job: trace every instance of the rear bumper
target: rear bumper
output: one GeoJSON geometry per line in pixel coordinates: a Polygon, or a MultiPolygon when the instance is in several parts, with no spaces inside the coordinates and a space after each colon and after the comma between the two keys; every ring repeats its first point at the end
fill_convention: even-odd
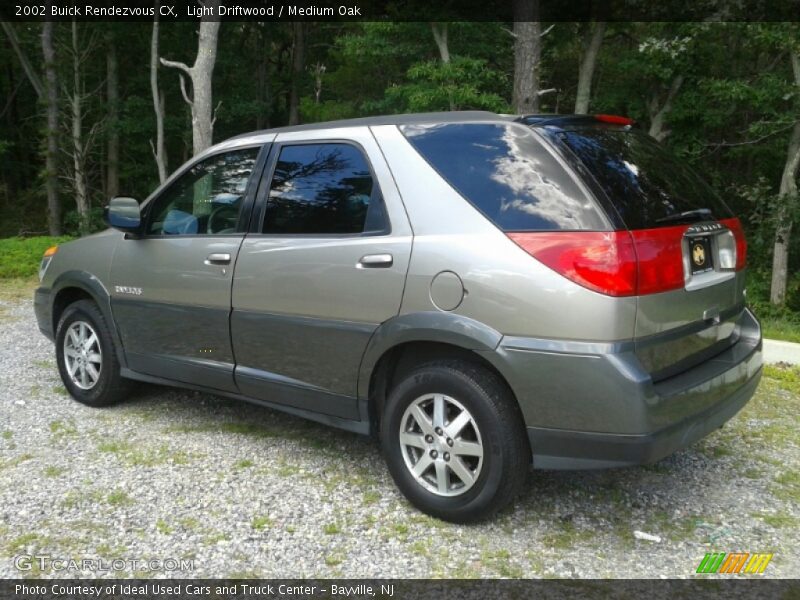
{"type": "Polygon", "coordinates": [[[533,466],[538,469],[591,469],[619,467],[652,463],[688,446],[721,427],[741,410],[753,395],[760,380],[761,369],[755,375],[723,401],[701,414],[692,416],[674,425],[653,433],[638,435],[592,433],[531,427],[527,429],[530,443],[533,450],[533,466]]]}
{"type": "Polygon", "coordinates": [[[752,398],[761,376],[762,346],[760,326],[752,314],[745,309],[740,319],[738,341],[723,352],[682,373],[655,383],[636,357],[631,343],[603,344],[551,341],[542,347],[542,341],[505,337],[495,354],[495,364],[506,376],[520,403],[525,420],[535,469],[582,469],[616,467],[654,462],[700,439],[732,418],[752,398]]]}

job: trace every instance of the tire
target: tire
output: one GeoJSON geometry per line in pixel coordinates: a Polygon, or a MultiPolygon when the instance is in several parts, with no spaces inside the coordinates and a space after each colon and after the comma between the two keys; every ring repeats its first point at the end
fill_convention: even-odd
{"type": "Polygon", "coordinates": [[[103,407],[119,402],[127,396],[131,383],[120,376],[120,365],[109,329],[101,312],[94,302],[87,300],[80,300],[68,306],[64,311],[57,326],[55,339],[58,370],[64,385],[72,397],[83,404],[93,407],[103,407]],[[80,350],[86,348],[85,353],[80,350]],[[75,364],[78,360],[77,370],[75,364]]]}
{"type": "Polygon", "coordinates": [[[397,486],[413,505],[429,515],[451,522],[468,523],[488,518],[513,500],[526,481],[531,455],[521,414],[510,391],[498,377],[487,369],[463,360],[445,360],[426,364],[413,370],[394,386],[387,400],[381,423],[381,443],[388,467],[397,486]],[[444,424],[440,432],[435,429],[437,402],[443,406],[438,421],[444,424]],[[423,471],[420,477],[411,472],[414,468],[423,471]],[[440,476],[440,468],[446,472],[447,476],[440,476]],[[426,434],[425,427],[434,429],[426,434]]]}

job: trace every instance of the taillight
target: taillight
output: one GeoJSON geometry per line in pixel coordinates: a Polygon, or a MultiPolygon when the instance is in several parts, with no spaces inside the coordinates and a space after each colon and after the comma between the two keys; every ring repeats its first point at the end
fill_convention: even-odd
{"type": "Polygon", "coordinates": [[[683,261],[683,239],[688,225],[629,231],[597,232],[563,232],[507,233],[511,239],[535,258],[560,274],[585,287],[610,296],[627,296],[653,294],[682,288],[685,284],[683,261]]]}
{"type": "Polygon", "coordinates": [[[643,295],[667,291],[684,287],[685,283],[683,261],[683,236],[687,229],[686,225],[675,226],[631,231],[638,260],[638,295],[643,295]]]}
{"type": "Polygon", "coordinates": [[[736,242],[736,265],[735,269],[738,271],[743,269],[746,265],[747,244],[743,229],[738,218],[730,218],[719,221],[729,228],[733,234],[736,242]]]}
{"type": "Polygon", "coordinates": [[[636,294],[637,284],[636,256],[631,235],[626,231],[615,231],[611,232],[512,232],[507,234],[516,244],[545,265],[576,283],[593,290],[611,296],[631,296],[636,294]]]}

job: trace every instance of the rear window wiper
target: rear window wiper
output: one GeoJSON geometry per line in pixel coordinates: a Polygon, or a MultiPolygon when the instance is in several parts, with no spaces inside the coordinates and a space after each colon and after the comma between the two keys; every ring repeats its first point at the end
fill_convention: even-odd
{"type": "Polygon", "coordinates": [[[656,219],[656,223],[671,222],[689,220],[697,221],[713,217],[712,216],[712,210],[705,208],[690,210],[677,213],[656,219]]]}

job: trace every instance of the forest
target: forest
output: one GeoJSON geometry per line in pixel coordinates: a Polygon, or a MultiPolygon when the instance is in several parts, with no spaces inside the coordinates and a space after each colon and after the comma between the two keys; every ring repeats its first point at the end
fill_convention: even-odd
{"type": "Polygon", "coordinates": [[[768,322],[800,330],[800,234],[791,230],[798,220],[797,181],[800,164],[800,27],[799,23],[667,22],[539,22],[522,13],[514,22],[171,22],[167,23],[73,22],[1,23],[0,41],[0,237],[85,234],[103,228],[101,210],[111,196],[124,195],[142,199],[192,155],[227,137],[257,129],[377,114],[477,109],[508,113],[604,113],[625,115],[697,169],[741,217],[748,237],[748,298],[768,322]]]}

